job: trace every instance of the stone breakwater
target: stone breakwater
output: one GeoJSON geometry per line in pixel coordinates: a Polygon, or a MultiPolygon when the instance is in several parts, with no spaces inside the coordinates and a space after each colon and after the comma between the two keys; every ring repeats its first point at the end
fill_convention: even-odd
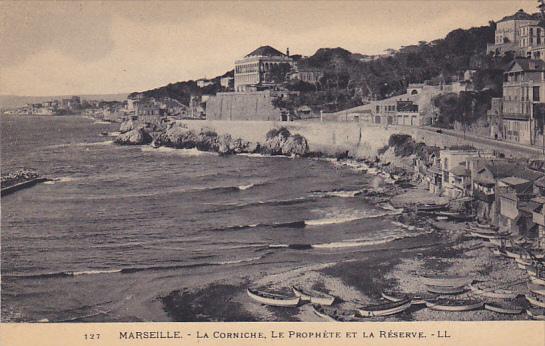
{"type": "Polygon", "coordinates": [[[120,134],[114,139],[114,143],[121,145],[144,145],[149,144],[155,147],[161,146],[182,149],[196,149],[202,151],[216,152],[222,155],[249,153],[268,155],[298,156],[302,157],[310,154],[309,147],[306,138],[298,134],[292,134],[286,127],[274,127],[267,132],[263,141],[250,141],[227,133],[219,134],[211,127],[202,127],[198,129],[190,129],[184,122],[172,122],[156,124],[141,124],[135,121],[126,121],[120,125],[120,134]]]}

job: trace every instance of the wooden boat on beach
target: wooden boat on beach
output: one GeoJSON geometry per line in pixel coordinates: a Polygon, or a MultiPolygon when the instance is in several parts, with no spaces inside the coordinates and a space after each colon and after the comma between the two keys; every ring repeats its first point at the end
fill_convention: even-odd
{"type": "Polygon", "coordinates": [[[486,302],[483,307],[487,310],[503,314],[519,314],[523,312],[524,310],[517,302],[509,301],[500,301],[496,302],[486,302]]]}
{"type": "Polygon", "coordinates": [[[535,320],[540,320],[545,321],[545,309],[529,308],[527,310],[526,308],[527,315],[531,318],[535,320]]]}
{"type": "Polygon", "coordinates": [[[545,286],[540,285],[531,283],[528,283],[528,287],[529,291],[537,295],[540,295],[545,297],[545,286]]]}
{"type": "Polygon", "coordinates": [[[508,257],[517,260],[515,259],[525,258],[529,258],[528,252],[524,251],[526,250],[521,249],[505,248],[505,252],[507,256],[508,257]]]}
{"type": "Polygon", "coordinates": [[[545,278],[533,276],[530,276],[530,279],[531,283],[543,286],[545,286],[545,278]]]}
{"type": "Polygon", "coordinates": [[[518,294],[510,290],[489,287],[482,283],[478,284],[470,284],[469,287],[472,294],[488,298],[497,299],[510,299],[517,298],[518,294]]]}
{"type": "Polygon", "coordinates": [[[442,295],[451,295],[460,294],[466,291],[466,289],[465,285],[456,287],[456,286],[452,287],[450,286],[439,286],[427,285],[427,290],[428,292],[442,295]]]}
{"type": "Polygon", "coordinates": [[[432,310],[445,311],[457,312],[474,310],[481,309],[484,305],[482,301],[467,299],[448,299],[441,298],[433,300],[426,300],[426,306],[432,310]]]}
{"type": "Polygon", "coordinates": [[[399,302],[411,298],[408,294],[401,292],[385,290],[381,292],[382,299],[383,298],[391,302],[399,302]]]}
{"type": "Polygon", "coordinates": [[[465,277],[455,276],[446,276],[436,275],[438,276],[430,277],[422,276],[422,281],[428,286],[433,286],[454,287],[460,287],[469,284],[472,280],[465,277]]]}
{"type": "Polygon", "coordinates": [[[260,303],[267,305],[285,307],[294,307],[298,305],[300,301],[300,297],[294,296],[296,297],[290,297],[290,296],[260,291],[253,289],[248,288],[247,293],[252,299],[260,303]]]}
{"type": "Polygon", "coordinates": [[[448,207],[449,203],[445,203],[443,204],[425,204],[417,206],[417,212],[423,211],[422,212],[438,211],[446,209],[448,207]]]}
{"type": "Polygon", "coordinates": [[[356,309],[356,317],[370,317],[387,316],[399,313],[404,311],[408,309],[411,305],[411,299],[405,299],[397,302],[390,302],[382,304],[371,305],[364,307],[356,309]]]}
{"type": "Polygon", "coordinates": [[[505,252],[506,251],[500,248],[492,248],[492,250],[491,250],[494,255],[499,256],[507,257],[507,256],[505,252]]]}
{"type": "Polygon", "coordinates": [[[386,290],[381,292],[381,296],[385,299],[392,302],[399,302],[410,298],[412,305],[421,305],[425,304],[425,300],[431,300],[437,298],[437,294],[430,294],[426,293],[420,294],[415,294],[413,295],[401,292],[393,291],[388,291],[386,290]]]}
{"type": "Polygon", "coordinates": [[[294,293],[297,297],[300,297],[301,301],[307,301],[313,304],[317,304],[322,305],[329,306],[333,304],[335,300],[335,297],[324,293],[311,290],[305,290],[301,288],[293,286],[292,289],[294,293]]]}
{"type": "Polygon", "coordinates": [[[505,237],[495,237],[493,238],[487,238],[487,239],[491,245],[492,244],[502,248],[506,247],[509,241],[509,239],[505,237]]]}
{"type": "Polygon", "coordinates": [[[518,266],[522,269],[526,269],[526,267],[532,265],[532,262],[533,261],[522,258],[517,258],[516,257],[515,262],[521,266],[518,266]]]}
{"type": "Polygon", "coordinates": [[[527,301],[532,305],[536,307],[543,308],[545,308],[545,297],[541,297],[535,294],[531,293],[525,295],[527,301]]]}
{"type": "Polygon", "coordinates": [[[487,240],[496,239],[505,239],[510,235],[507,233],[499,233],[495,231],[491,230],[477,230],[473,229],[468,233],[473,237],[474,237],[487,240]]]}
{"type": "Polygon", "coordinates": [[[526,268],[527,274],[531,277],[535,277],[543,279],[545,279],[545,267],[542,266],[544,265],[539,265],[539,267],[536,265],[527,265],[526,268]]]}
{"type": "Polygon", "coordinates": [[[342,312],[337,309],[330,307],[314,304],[313,303],[312,308],[314,313],[318,316],[329,322],[342,322],[346,321],[350,319],[348,314],[343,314],[342,312]]]}

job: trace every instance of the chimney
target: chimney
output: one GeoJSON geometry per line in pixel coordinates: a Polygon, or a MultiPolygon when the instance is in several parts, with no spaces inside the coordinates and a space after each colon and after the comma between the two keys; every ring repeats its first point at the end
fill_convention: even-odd
{"type": "Polygon", "coordinates": [[[289,47],[286,49],[286,56],[289,57],[290,56],[289,47]]]}

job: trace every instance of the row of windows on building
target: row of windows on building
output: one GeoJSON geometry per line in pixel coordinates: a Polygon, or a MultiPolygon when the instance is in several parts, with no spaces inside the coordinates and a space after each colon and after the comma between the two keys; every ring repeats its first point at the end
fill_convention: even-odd
{"type": "Polygon", "coordinates": [[[263,62],[261,63],[257,62],[255,63],[240,65],[235,66],[235,73],[254,73],[262,71],[270,71],[275,65],[279,65],[281,63],[271,62],[263,62]]]}
{"type": "Polygon", "coordinates": [[[236,78],[237,83],[258,83],[259,81],[258,75],[256,74],[252,74],[254,75],[237,75],[236,78]]]}
{"type": "MultiPolygon", "coordinates": [[[[535,79],[530,78],[526,78],[526,73],[516,72],[514,73],[504,74],[504,82],[512,82],[527,81],[531,81],[535,79]]],[[[540,80],[543,81],[545,80],[545,72],[541,72],[540,75],[540,80]]],[[[535,76],[535,72],[533,72],[532,75],[535,76]]]]}
{"type": "Polygon", "coordinates": [[[530,98],[530,91],[529,87],[523,88],[518,88],[513,90],[505,89],[506,93],[504,96],[504,101],[533,101],[540,102],[540,86],[532,86],[532,95],[530,98]],[[522,91],[522,96],[521,94],[522,91]]]}

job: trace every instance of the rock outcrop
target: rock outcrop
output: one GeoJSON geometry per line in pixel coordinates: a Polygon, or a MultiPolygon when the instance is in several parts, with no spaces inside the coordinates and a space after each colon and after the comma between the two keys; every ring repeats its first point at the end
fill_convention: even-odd
{"type": "Polygon", "coordinates": [[[297,134],[293,135],[284,127],[272,129],[268,132],[264,143],[251,142],[241,138],[234,138],[229,134],[218,135],[213,129],[205,128],[201,129],[199,133],[189,129],[182,123],[171,123],[166,126],[162,125],[146,124],[141,125],[131,120],[121,124],[121,134],[113,141],[117,144],[124,145],[139,145],[152,143],[153,147],[164,146],[182,149],[189,149],[196,148],[201,151],[208,151],[217,152],[222,155],[226,155],[246,153],[256,153],[272,155],[305,156],[310,152],[307,140],[302,136],[297,134]]]}
{"type": "Polygon", "coordinates": [[[121,123],[119,131],[122,133],[124,133],[132,130],[136,127],[136,123],[132,120],[127,120],[121,123]]]}
{"type": "Polygon", "coordinates": [[[304,156],[309,153],[309,148],[307,140],[303,136],[296,134],[288,137],[282,145],[282,154],[290,156],[294,155],[297,156],[304,156]]]}
{"type": "Polygon", "coordinates": [[[149,133],[144,126],[141,126],[120,134],[114,139],[114,143],[124,145],[140,145],[147,144],[151,143],[153,139],[149,133]]]}

